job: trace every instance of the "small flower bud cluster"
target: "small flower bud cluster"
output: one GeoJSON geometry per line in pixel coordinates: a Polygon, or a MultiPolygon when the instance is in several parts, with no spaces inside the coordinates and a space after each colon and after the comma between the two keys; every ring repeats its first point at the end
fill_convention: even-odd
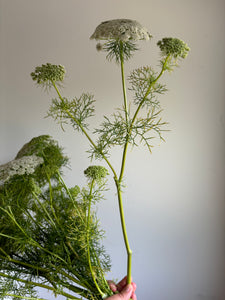
{"type": "Polygon", "coordinates": [[[139,23],[137,21],[128,19],[114,19],[116,20],[111,20],[103,22],[99,25],[97,27],[95,31],[90,38],[91,39],[102,40],[120,40],[124,42],[132,40],[134,41],[141,40],[149,40],[151,37],[150,33],[139,23]]]}
{"type": "Polygon", "coordinates": [[[93,165],[94,166],[89,166],[84,172],[85,175],[88,179],[95,180],[98,182],[101,182],[102,179],[106,177],[106,175],[108,175],[109,174],[107,169],[105,167],[93,165]]]}
{"type": "Polygon", "coordinates": [[[31,73],[31,78],[39,84],[44,84],[49,82],[61,82],[64,80],[65,74],[65,70],[63,66],[61,65],[55,65],[48,63],[47,64],[40,66],[36,67],[34,72],[31,73]]]}
{"type": "Polygon", "coordinates": [[[181,58],[185,58],[188,54],[188,51],[191,49],[187,46],[188,45],[181,40],[176,38],[164,38],[160,41],[158,41],[157,45],[158,45],[161,51],[163,56],[167,56],[170,55],[174,57],[175,59],[179,57],[181,58]]]}
{"type": "Polygon", "coordinates": [[[23,174],[29,175],[34,173],[36,168],[44,162],[43,158],[35,155],[32,155],[28,156],[24,156],[20,158],[16,159],[13,160],[5,164],[0,166],[0,181],[6,182],[7,181],[11,178],[16,175],[25,175],[23,174]]]}

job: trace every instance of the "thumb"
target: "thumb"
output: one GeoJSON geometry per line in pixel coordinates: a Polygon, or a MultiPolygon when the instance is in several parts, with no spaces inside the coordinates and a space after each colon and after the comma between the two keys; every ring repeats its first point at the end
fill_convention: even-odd
{"type": "Polygon", "coordinates": [[[121,299],[122,300],[129,300],[131,297],[133,290],[133,288],[131,284],[129,284],[125,286],[120,293],[121,299]]]}

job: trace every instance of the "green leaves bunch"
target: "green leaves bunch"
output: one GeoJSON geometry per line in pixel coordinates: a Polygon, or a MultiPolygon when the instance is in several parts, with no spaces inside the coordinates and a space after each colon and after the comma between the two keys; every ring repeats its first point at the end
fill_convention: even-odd
{"type": "Polygon", "coordinates": [[[135,51],[138,50],[137,46],[134,42],[130,41],[122,42],[119,40],[113,40],[105,43],[102,47],[102,51],[104,51],[107,53],[106,57],[109,61],[113,61],[111,60],[115,59],[116,63],[120,64],[121,54],[123,57],[124,61],[126,61],[130,59],[135,51]]]}
{"type": "Polygon", "coordinates": [[[98,221],[95,212],[92,208],[92,204],[102,198],[105,183],[97,184],[106,172],[105,168],[97,167],[99,175],[95,174],[96,182],[94,189],[90,190],[89,184],[81,190],[78,186],[68,189],[62,178],[62,167],[67,165],[68,159],[63,154],[62,150],[54,140],[48,136],[39,136],[24,145],[17,155],[17,159],[34,153],[43,158],[43,162],[32,175],[16,175],[0,186],[0,279],[1,283],[0,294],[1,299],[18,298],[38,299],[35,292],[36,286],[51,291],[56,295],[61,295],[71,299],[102,299],[102,295],[110,295],[111,292],[105,279],[104,275],[110,268],[110,260],[101,243],[104,233],[99,227],[98,221]]]}
{"type": "Polygon", "coordinates": [[[155,108],[160,107],[160,103],[157,96],[163,94],[167,91],[166,86],[157,82],[157,78],[158,74],[151,67],[147,66],[143,66],[132,71],[129,76],[128,79],[130,86],[129,90],[130,89],[134,94],[134,100],[133,100],[135,105],[139,105],[142,101],[144,98],[144,101],[142,105],[142,108],[149,107],[153,107],[155,108]],[[149,87],[151,87],[150,91],[149,87]]]}

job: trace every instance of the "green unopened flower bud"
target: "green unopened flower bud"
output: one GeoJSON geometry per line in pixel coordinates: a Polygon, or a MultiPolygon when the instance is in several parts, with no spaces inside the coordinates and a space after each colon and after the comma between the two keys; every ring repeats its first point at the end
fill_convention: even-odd
{"type": "Polygon", "coordinates": [[[102,182],[100,181],[105,178],[107,174],[108,175],[109,174],[107,169],[105,167],[93,165],[94,166],[89,166],[84,172],[85,175],[88,179],[95,180],[98,182],[102,182]]]}
{"type": "Polygon", "coordinates": [[[179,57],[184,59],[187,56],[188,52],[190,49],[186,43],[179,39],[175,38],[163,38],[162,40],[158,41],[157,45],[159,46],[163,56],[167,56],[170,55],[175,58],[175,59],[179,57]]]}
{"type": "Polygon", "coordinates": [[[102,51],[103,47],[104,46],[100,43],[97,43],[96,47],[97,51],[102,51]]]}
{"type": "Polygon", "coordinates": [[[65,70],[63,66],[61,65],[55,65],[48,63],[47,64],[40,66],[36,67],[34,72],[31,73],[31,78],[39,84],[45,85],[49,85],[52,82],[61,82],[64,80],[65,74],[65,70]]]}

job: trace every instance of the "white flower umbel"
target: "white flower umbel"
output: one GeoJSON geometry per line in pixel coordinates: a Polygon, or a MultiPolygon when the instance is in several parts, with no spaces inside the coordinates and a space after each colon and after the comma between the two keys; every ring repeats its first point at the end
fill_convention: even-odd
{"type": "Polygon", "coordinates": [[[35,155],[32,155],[28,156],[24,156],[18,159],[13,160],[5,164],[0,166],[0,182],[4,182],[3,183],[7,181],[11,178],[16,175],[25,175],[33,174],[38,166],[44,162],[43,158],[35,155]]]}
{"type": "Polygon", "coordinates": [[[138,22],[134,20],[126,19],[114,19],[116,20],[111,20],[103,22],[99,25],[97,27],[94,32],[90,38],[90,39],[103,40],[110,40],[114,39],[116,40],[127,41],[131,40],[135,41],[140,40],[149,40],[151,37],[150,33],[138,22]]]}

